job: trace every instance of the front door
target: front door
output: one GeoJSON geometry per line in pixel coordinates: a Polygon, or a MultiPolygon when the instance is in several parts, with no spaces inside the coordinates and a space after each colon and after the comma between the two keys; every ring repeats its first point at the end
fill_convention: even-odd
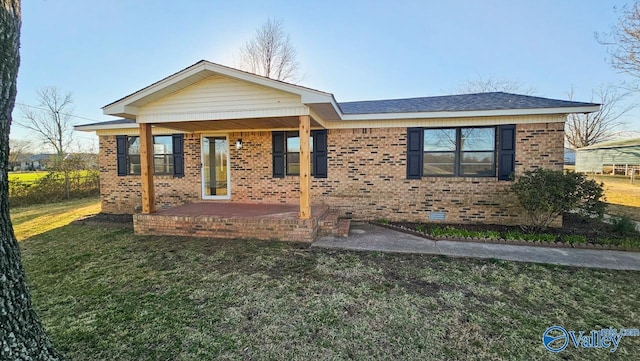
{"type": "Polygon", "coordinates": [[[202,171],[203,199],[230,199],[230,176],[228,139],[224,136],[204,136],[202,140],[202,171]]]}

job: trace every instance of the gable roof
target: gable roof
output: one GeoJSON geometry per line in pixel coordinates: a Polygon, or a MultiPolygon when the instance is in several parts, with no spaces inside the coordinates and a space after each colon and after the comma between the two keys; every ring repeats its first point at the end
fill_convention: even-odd
{"type": "Polygon", "coordinates": [[[597,106],[599,104],[560,100],[501,92],[480,93],[429,97],[367,101],[344,102],[338,104],[344,114],[404,113],[432,112],[471,111],[517,109],[573,108],[578,107],[588,107],[597,106]]]}
{"type": "MultiPolygon", "coordinates": [[[[219,75],[299,96],[301,109],[308,109],[306,113],[325,121],[327,125],[332,121],[356,121],[397,120],[505,116],[581,113],[593,112],[599,110],[599,104],[561,100],[500,92],[482,93],[386,100],[358,101],[338,103],[332,94],[318,90],[269,78],[207,61],[202,60],[194,64],[120,99],[106,105],[102,109],[105,114],[128,118],[102,123],[96,123],[77,126],[76,129],[88,131],[102,129],[133,128],[136,123],[130,119],[135,119],[139,122],[163,122],[159,119],[153,120],[138,118],[139,108],[159,99],[182,90],[214,75],[219,75]]],[[[272,117],[265,112],[259,111],[250,113],[255,117],[272,117]]],[[[229,115],[222,119],[246,119],[241,114],[229,115]]],[[[180,117],[169,121],[179,122],[180,117]]]]}

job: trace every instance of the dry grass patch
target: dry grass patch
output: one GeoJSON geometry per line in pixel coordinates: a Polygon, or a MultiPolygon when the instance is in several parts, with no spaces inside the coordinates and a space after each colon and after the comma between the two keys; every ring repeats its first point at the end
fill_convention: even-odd
{"type": "Polygon", "coordinates": [[[590,177],[600,182],[604,183],[606,202],[610,205],[607,209],[607,213],[618,216],[626,216],[640,222],[640,179],[636,179],[635,184],[631,184],[628,177],[618,176],[595,175],[590,177]]]}

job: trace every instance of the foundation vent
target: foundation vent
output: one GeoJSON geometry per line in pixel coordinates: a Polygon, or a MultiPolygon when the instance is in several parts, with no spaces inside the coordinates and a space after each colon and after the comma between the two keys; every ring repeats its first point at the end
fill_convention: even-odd
{"type": "Polygon", "coordinates": [[[429,215],[429,220],[436,221],[442,221],[446,219],[446,215],[445,212],[430,212],[429,215]]]}

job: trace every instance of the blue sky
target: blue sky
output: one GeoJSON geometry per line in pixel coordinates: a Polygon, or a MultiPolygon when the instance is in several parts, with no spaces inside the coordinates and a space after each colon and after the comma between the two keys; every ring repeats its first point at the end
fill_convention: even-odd
{"type": "MultiPolygon", "coordinates": [[[[607,49],[595,41],[594,34],[608,32],[620,15],[613,9],[631,1],[566,0],[508,1],[489,0],[467,1],[228,1],[137,1],[27,0],[23,2],[22,59],[18,83],[18,103],[36,105],[36,89],[51,85],[73,94],[75,109],[77,124],[114,119],[102,114],[101,107],[203,59],[232,66],[239,49],[269,17],[282,19],[296,49],[305,79],[299,84],[332,93],[340,101],[412,97],[449,94],[467,80],[491,77],[516,81],[534,89],[537,96],[565,99],[570,88],[575,87],[575,100],[589,101],[592,89],[604,83],[618,83],[631,78],[612,69],[607,60],[607,49]]],[[[624,118],[631,130],[640,131],[640,109],[635,109],[624,118]]],[[[78,132],[75,137],[85,147],[98,145],[93,135],[78,132]]],[[[14,124],[11,138],[26,139],[31,135],[14,124]]],[[[627,103],[640,103],[640,93],[627,98],[627,103]]],[[[21,112],[15,111],[14,116],[19,119],[21,112]]]]}

